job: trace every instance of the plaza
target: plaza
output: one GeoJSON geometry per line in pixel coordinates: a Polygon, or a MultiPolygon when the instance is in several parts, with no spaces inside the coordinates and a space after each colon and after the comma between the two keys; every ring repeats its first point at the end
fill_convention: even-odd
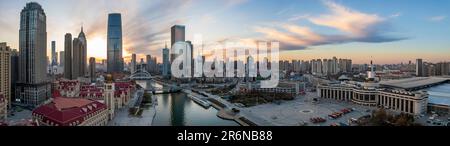
{"type": "Polygon", "coordinates": [[[303,96],[297,96],[294,100],[290,101],[284,101],[278,104],[273,103],[254,106],[253,107],[245,108],[245,110],[254,114],[270,122],[275,125],[280,126],[297,126],[301,125],[316,126],[329,126],[333,124],[341,124],[349,125],[348,122],[351,118],[357,119],[366,115],[370,115],[375,108],[366,107],[346,102],[342,102],[324,99],[317,101],[312,100],[317,96],[313,93],[307,91],[307,95],[303,96]],[[329,117],[332,113],[339,112],[343,109],[349,109],[347,108],[353,109],[353,111],[338,118],[334,119],[329,117]],[[312,118],[316,118],[319,117],[326,119],[326,122],[320,123],[315,124],[309,121],[312,118]]]}

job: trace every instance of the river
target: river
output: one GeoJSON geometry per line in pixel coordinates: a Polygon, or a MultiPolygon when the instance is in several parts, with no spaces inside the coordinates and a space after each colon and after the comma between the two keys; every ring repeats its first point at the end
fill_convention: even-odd
{"type": "MultiPolygon", "coordinates": [[[[239,126],[239,124],[234,121],[226,120],[217,117],[217,110],[211,106],[208,110],[204,108],[193,101],[184,93],[172,93],[170,94],[158,94],[154,95],[157,99],[158,104],[156,106],[156,114],[153,120],[153,126],[239,126]]],[[[137,83],[145,88],[152,86],[158,88],[163,88],[165,87],[152,81],[137,81],[137,83]]]]}

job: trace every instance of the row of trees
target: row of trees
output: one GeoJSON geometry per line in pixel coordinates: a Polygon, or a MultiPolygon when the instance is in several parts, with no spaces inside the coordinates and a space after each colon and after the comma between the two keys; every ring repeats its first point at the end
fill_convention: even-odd
{"type": "Polygon", "coordinates": [[[372,115],[369,117],[360,119],[359,125],[362,126],[421,126],[420,124],[416,123],[413,115],[403,113],[399,114],[391,114],[386,111],[386,110],[381,108],[381,109],[372,112],[372,115]]]}

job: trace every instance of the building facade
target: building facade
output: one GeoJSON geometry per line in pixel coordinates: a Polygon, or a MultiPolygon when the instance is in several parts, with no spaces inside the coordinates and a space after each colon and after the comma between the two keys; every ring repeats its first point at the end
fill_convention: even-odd
{"type": "Polygon", "coordinates": [[[59,66],[64,67],[65,61],[64,62],[65,55],[64,51],[60,51],[59,54],[59,66]]]}
{"type": "Polygon", "coordinates": [[[72,48],[72,66],[72,79],[76,79],[79,77],[85,77],[87,74],[86,67],[87,69],[87,42],[86,37],[83,31],[83,28],[81,28],[81,32],[79,33],[78,37],[73,39],[72,48]]]}
{"type": "MultiPolygon", "coordinates": [[[[181,25],[175,25],[171,27],[171,49],[174,49],[173,46],[176,42],[184,42],[185,40],[185,26],[181,25]]],[[[170,62],[173,62],[178,56],[179,55],[174,54],[174,52],[173,50],[171,51],[170,62]]]]}
{"type": "Polygon", "coordinates": [[[49,103],[41,106],[32,111],[33,120],[37,121],[38,125],[45,126],[106,126],[108,121],[107,112],[105,104],[98,102],[99,101],[77,98],[72,98],[56,97],[49,103]]]}
{"type": "Polygon", "coordinates": [[[3,96],[5,104],[9,107],[11,106],[11,56],[12,52],[9,46],[8,47],[6,43],[0,43],[0,94],[3,96]]]}
{"type": "Polygon", "coordinates": [[[19,62],[19,81],[16,85],[16,96],[18,96],[21,102],[27,105],[36,106],[47,100],[50,96],[50,85],[47,78],[47,43],[46,20],[46,16],[41,6],[35,2],[31,2],[26,4],[20,15],[19,44],[20,53],[19,62]]]}
{"type": "Polygon", "coordinates": [[[91,80],[91,82],[95,82],[96,78],[96,61],[94,57],[90,57],[89,62],[89,77],[91,80]]]}
{"type": "Polygon", "coordinates": [[[137,69],[137,67],[136,54],[132,54],[132,58],[130,64],[130,73],[135,73],[137,69]]]}
{"type": "Polygon", "coordinates": [[[119,13],[111,13],[113,14],[109,14],[108,21],[107,42],[107,72],[111,73],[116,72],[122,72],[123,68],[122,46],[122,27],[121,14],[119,13]]]}
{"type": "Polygon", "coordinates": [[[421,91],[417,91],[413,92],[401,90],[382,88],[377,87],[372,85],[368,86],[355,83],[347,83],[331,84],[324,84],[318,85],[317,90],[318,95],[320,98],[331,99],[341,101],[346,101],[365,106],[385,108],[394,111],[415,115],[425,114],[427,110],[427,105],[428,93],[421,91]]]}
{"type": "Polygon", "coordinates": [[[69,80],[73,79],[72,76],[72,35],[70,33],[66,33],[68,34],[65,34],[65,44],[64,55],[65,53],[64,62],[64,78],[69,79],[69,80]]]}
{"type": "Polygon", "coordinates": [[[56,41],[52,41],[51,44],[52,50],[51,54],[52,52],[51,56],[52,54],[51,65],[52,66],[56,66],[58,65],[57,60],[58,56],[56,50],[56,41]]]}
{"type": "Polygon", "coordinates": [[[0,122],[2,121],[6,121],[7,119],[7,101],[6,97],[2,94],[0,92],[0,122]]]}
{"type": "Polygon", "coordinates": [[[167,44],[166,46],[162,51],[162,58],[163,56],[162,62],[163,60],[162,67],[162,74],[164,78],[166,78],[170,77],[170,61],[169,56],[170,58],[169,53],[170,53],[168,47],[167,49],[167,44]]]}
{"type": "Polygon", "coordinates": [[[416,76],[419,77],[423,77],[424,75],[423,71],[424,71],[423,67],[423,63],[422,59],[416,59],[416,76]]]}

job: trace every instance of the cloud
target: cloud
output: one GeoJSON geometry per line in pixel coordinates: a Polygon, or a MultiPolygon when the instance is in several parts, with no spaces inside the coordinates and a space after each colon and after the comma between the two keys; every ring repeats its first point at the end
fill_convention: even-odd
{"type": "Polygon", "coordinates": [[[246,3],[250,0],[224,0],[226,1],[225,6],[230,7],[246,3]]]}
{"type": "Polygon", "coordinates": [[[430,18],[430,21],[439,22],[444,20],[448,17],[441,15],[439,16],[434,16],[430,18]]]}
{"type": "Polygon", "coordinates": [[[295,15],[288,19],[288,21],[297,21],[303,19],[305,19],[311,16],[308,14],[304,14],[302,15],[295,15]]]}
{"type": "Polygon", "coordinates": [[[399,13],[395,13],[389,16],[389,18],[396,18],[402,16],[402,13],[398,12],[399,13]]]}
{"type": "MultiPolygon", "coordinates": [[[[264,35],[268,39],[281,41],[280,49],[285,50],[295,50],[304,49],[313,46],[332,44],[337,44],[355,42],[377,43],[397,41],[408,38],[387,36],[385,32],[390,29],[387,19],[374,14],[367,14],[351,9],[330,1],[325,1],[324,3],[331,13],[314,16],[306,16],[302,17],[316,26],[327,27],[339,31],[339,34],[323,34],[315,32],[309,27],[286,23],[281,23],[275,26],[258,26],[254,27],[255,31],[264,35]]],[[[290,20],[294,20],[295,17],[290,20]]]]}

